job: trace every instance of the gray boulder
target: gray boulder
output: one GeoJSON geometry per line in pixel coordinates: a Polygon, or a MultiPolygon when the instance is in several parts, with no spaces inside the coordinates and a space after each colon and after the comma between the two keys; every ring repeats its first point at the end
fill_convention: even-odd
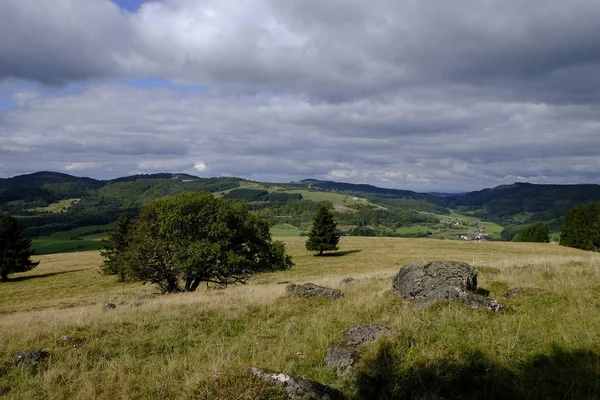
{"type": "Polygon", "coordinates": [[[286,292],[287,292],[301,298],[320,297],[330,299],[338,299],[343,297],[343,293],[338,289],[329,288],[313,284],[314,283],[308,283],[302,285],[292,284],[286,285],[286,292]]]}
{"type": "Polygon", "coordinates": [[[413,299],[426,301],[438,299],[456,299],[468,292],[476,293],[477,287],[477,270],[472,266],[466,263],[450,261],[429,261],[409,264],[403,267],[394,278],[392,290],[394,294],[398,295],[406,299],[413,299]]]}
{"type": "Polygon", "coordinates": [[[372,324],[374,325],[357,325],[349,327],[344,333],[345,340],[345,344],[349,346],[354,346],[366,343],[375,341],[381,337],[393,333],[393,329],[389,327],[382,325],[372,324]]]}
{"type": "Polygon", "coordinates": [[[497,312],[501,307],[496,301],[477,294],[477,272],[476,268],[466,263],[453,261],[430,261],[409,264],[402,268],[393,280],[392,292],[405,299],[416,300],[418,305],[424,306],[433,301],[441,299],[458,300],[475,308],[483,307],[497,312]]]}
{"type": "Polygon", "coordinates": [[[346,398],[342,393],[332,388],[327,386],[303,377],[294,376],[265,370],[255,367],[249,367],[248,370],[251,374],[265,381],[274,385],[281,386],[289,399],[293,400],[297,399],[310,400],[342,400],[346,398]]]}
{"type": "Polygon", "coordinates": [[[40,363],[42,363],[45,359],[49,357],[50,353],[45,351],[41,349],[34,349],[19,354],[14,357],[13,361],[15,366],[20,367],[27,369],[31,372],[35,372],[40,363]]]}
{"type": "Polygon", "coordinates": [[[324,360],[326,366],[336,368],[338,375],[343,375],[347,373],[358,358],[359,355],[356,349],[344,346],[340,344],[334,344],[328,348],[327,353],[324,360]]]}

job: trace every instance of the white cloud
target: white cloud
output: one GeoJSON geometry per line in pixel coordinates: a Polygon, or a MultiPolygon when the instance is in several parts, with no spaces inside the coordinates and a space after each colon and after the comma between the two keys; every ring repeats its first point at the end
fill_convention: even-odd
{"type": "Polygon", "coordinates": [[[72,162],[74,163],[69,163],[63,166],[64,171],[88,171],[90,170],[102,168],[104,165],[104,163],[98,162],[72,162]]]}
{"type": "Polygon", "coordinates": [[[199,161],[194,164],[194,169],[199,172],[203,172],[207,170],[208,168],[207,164],[206,164],[203,162],[199,161]]]}

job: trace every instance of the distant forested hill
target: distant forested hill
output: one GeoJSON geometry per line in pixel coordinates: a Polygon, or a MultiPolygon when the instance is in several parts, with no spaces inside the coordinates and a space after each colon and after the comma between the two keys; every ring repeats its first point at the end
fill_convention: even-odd
{"type": "MultiPolygon", "coordinates": [[[[489,238],[510,240],[518,230],[539,221],[548,223],[552,232],[559,232],[565,214],[573,205],[600,200],[600,185],[539,185],[520,183],[456,195],[432,193],[421,193],[405,190],[381,188],[366,184],[353,184],[312,179],[288,183],[260,183],[232,177],[202,178],[186,174],[170,174],[166,173],[130,176],[104,181],[47,171],[0,180],[0,213],[7,212],[20,217],[31,237],[45,237],[55,233],[90,227],[94,232],[109,228],[111,223],[123,212],[136,214],[142,206],[154,200],[184,192],[209,191],[232,202],[247,201],[250,208],[275,226],[287,229],[286,234],[299,234],[308,228],[314,212],[323,201],[332,207],[339,226],[346,232],[368,233],[374,235],[455,238],[465,235],[474,235],[482,229],[488,229],[489,238]]],[[[60,237],[69,236],[61,232],[60,237]]]]}
{"type": "Polygon", "coordinates": [[[452,208],[461,213],[500,223],[506,226],[530,224],[540,221],[548,222],[554,230],[560,230],[564,216],[569,209],[577,204],[600,200],[600,185],[585,184],[577,185],[538,185],[526,183],[516,183],[512,185],[505,185],[490,189],[467,193],[463,195],[444,198],[444,203],[447,207],[452,208]]]}

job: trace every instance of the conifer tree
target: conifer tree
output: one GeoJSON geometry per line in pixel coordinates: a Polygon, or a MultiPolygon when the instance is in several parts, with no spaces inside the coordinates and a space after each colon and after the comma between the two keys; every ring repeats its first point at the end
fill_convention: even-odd
{"type": "Polygon", "coordinates": [[[339,241],[340,236],[337,230],[337,225],[333,218],[332,214],[327,206],[322,205],[315,214],[312,227],[306,242],[306,246],[307,250],[320,252],[316,255],[322,256],[324,251],[332,251],[338,249],[337,245],[339,241]]]}
{"type": "Polygon", "coordinates": [[[111,275],[117,275],[119,280],[123,281],[127,280],[127,264],[124,259],[128,245],[131,240],[131,235],[134,225],[133,217],[129,214],[123,214],[118,217],[108,237],[108,241],[104,243],[104,250],[100,253],[105,259],[101,269],[104,274],[111,275]]]}
{"type": "Polygon", "coordinates": [[[37,266],[40,262],[32,262],[30,258],[33,252],[30,248],[32,241],[24,237],[23,232],[24,229],[17,219],[9,215],[5,215],[0,218],[0,281],[7,281],[9,274],[28,271],[37,266]]]}

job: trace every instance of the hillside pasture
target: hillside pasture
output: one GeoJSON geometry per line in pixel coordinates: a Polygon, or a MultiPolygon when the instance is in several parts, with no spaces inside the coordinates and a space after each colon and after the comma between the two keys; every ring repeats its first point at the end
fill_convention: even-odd
{"type": "Polygon", "coordinates": [[[40,266],[27,273],[13,275],[11,280],[0,287],[0,395],[10,399],[66,398],[83,399],[153,399],[176,398],[203,399],[273,399],[284,398],[243,374],[242,368],[252,365],[292,374],[303,375],[342,390],[351,399],[400,398],[486,398],[570,399],[597,398],[600,394],[600,311],[600,255],[549,244],[447,241],[419,239],[343,237],[339,252],[319,258],[304,249],[304,238],[284,238],[296,264],[290,271],[256,275],[248,284],[221,289],[203,288],[194,293],[146,297],[156,289],[136,283],[120,283],[97,272],[102,259],[97,252],[39,256],[40,266]],[[480,288],[486,289],[506,307],[497,314],[452,303],[438,303],[426,309],[414,308],[390,293],[391,278],[407,262],[449,258],[478,266],[480,288]],[[385,323],[396,330],[390,338],[362,347],[363,357],[349,377],[337,378],[335,371],[322,363],[328,346],[341,340],[341,332],[353,324],[385,323]],[[340,300],[298,299],[285,295],[285,282],[312,282],[342,289],[346,297],[340,300]],[[52,353],[36,374],[12,366],[12,359],[18,352],[39,347],[52,353]],[[502,300],[503,294],[514,287],[533,287],[541,290],[502,300]],[[357,279],[354,285],[341,286],[339,281],[347,276],[357,279]],[[115,310],[102,310],[102,303],[109,301],[118,305],[115,310]]]}
{"type": "Polygon", "coordinates": [[[101,239],[107,236],[107,232],[112,228],[112,224],[94,225],[59,232],[32,240],[32,249],[39,255],[48,254],[76,252],[83,251],[98,250],[102,248],[101,239]]]}
{"type": "Polygon", "coordinates": [[[45,207],[40,207],[32,209],[31,211],[40,212],[58,213],[65,212],[73,205],[78,203],[80,200],[80,198],[74,198],[70,199],[66,199],[55,202],[45,207]]]}

